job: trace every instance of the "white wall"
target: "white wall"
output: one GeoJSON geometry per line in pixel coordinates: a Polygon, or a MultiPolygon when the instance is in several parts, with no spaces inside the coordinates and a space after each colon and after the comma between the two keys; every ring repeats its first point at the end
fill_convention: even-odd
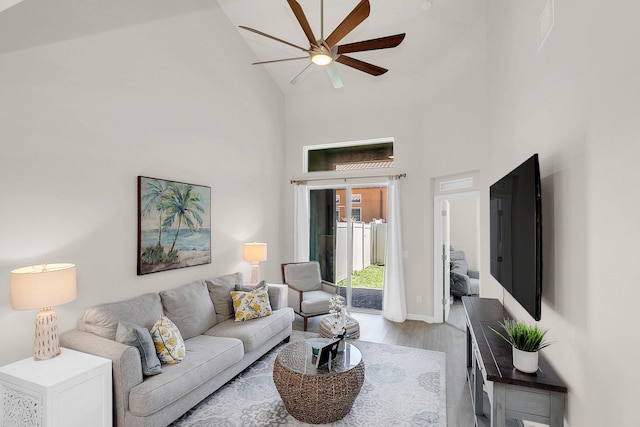
{"type": "Polygon", "coordinates": [[[68,0],[57,2],[26,1],[0,14],[0,237],[0,316],[6,345],[0,355],[0,365],[31,355],[35,311],[12,311],[9,299],[9,270],[43,262],[74,262],[78,269],[78,296],[75,301],[56,308],[62,330],[70,329],[88,306],[170,288],[193,280],[238,271],[250,275],[250,265],[242,261],[242,242],[258,240],[269,243],[269,260],[261,265],[264,279],[279,280],[281,217],[275,206],[281,206],[283,174],[281,168],[284,134],[284,97],[263,70],[249,65],[255,58],[215,2],[193,0],[178,2],[163,0],[129,2],[93,1],[88,4],[68,0]],[[212,186],[212,264],[136,277],[137,194],[136,178],[139,174],[212,186]],[[137,23],[128,22],[137,16],[145,16],[137,23]],[[143,6],[148,7],[148,15],[140,13],[143,6]]]}
{"type": "Polygon", "coordinates": [[[480,265],[479,258],[479,254],[477,249],[479,244],[479,231],[477,226],[478,220],[478,201],[476,196],[460,198],[453,198],[449,200],[450,204],[450,237],[451,245],[457,250],[463,250],[468,264],[468,268],[474,270],[478,270],[480,265]]]}
{"type": "MultiPolygon", "coordinates": [[[[546,1],[489,0],[488,17],[490,140],[491,173],[486,175],[485,188],[535,152],[540,153],[543,213],[543,300],[541,325],[550,329],[550,337],[554,344],[543,351],[567,383],[569,388],[565,427],[637,426],[637,355],[640,348],[635,330],[640,292],[634,266],[640,233],[637,175],[640,152],[640,95],[639,4],[630,0],[603,4],[576,0],[556,1],[556,24],[541,52],[537,53],[536,24],[546,1]]],[[[489,275],[484,275],[482,295],[501,298],[516,317],[525,320],[532,320],[489,275]]],[[[482,257],[484,270],[488,272],[488,203],[485,196],[482,208],[482,257]]]]}
{"type": "MultiPolygon", "coordinates": [[[[382,174],[407,173],[400,186],[403,214],[404,244],[408,257],[405,261],[407,292],[407,307],[410,318],[428,320],[433,319],[433,195],[431,189],[432,178],[481,168],[486,150],[486,32],[483,6],[459,0],[456,5],[466,4],[472,9],[480,8],[470,21],[443,43],[442,51],[430,62],[415,58],[422,66],[418,75],[403,75],[404,69],[393,68],[393,60],[389,58],[389,74],[397,73],[394,78],[376,77],[341,69],[345,86],[342,90],[333,90],[327,80],[326,91],[310,93],[304,89],[286,98],[286,179],[303,177],[302,160],[305,145],[394,137],[394,170],[385,170],[382,174]],[[416,302],[419,295],[423,302],[416,302]]],[[[284,255],[293,258],[293,227],[284,227],[284,255]]],[[[403,43],[414,44],[413,50],[420,51],[425,35],[409,33],[403,43]]],[[[293,207],[293,189],[287,186],[284,206],[293,207]]],[[[292,208],[284,212],[289,225],[293,220],[292,208]]],[[[436,25],[435,20],[424,25],[436,25]]]]}

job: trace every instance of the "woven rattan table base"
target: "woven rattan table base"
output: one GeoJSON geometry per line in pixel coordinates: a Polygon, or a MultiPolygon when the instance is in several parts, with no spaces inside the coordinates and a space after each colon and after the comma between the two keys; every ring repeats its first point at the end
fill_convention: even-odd
{"type": "Polygon", "coordinates": [[[277,357],[274,365],[273,380],[287,410],[293,417],[300,421],[313,424],[321,424],[332,423],[345,417],[349,412],[364,382],[365,367],[362,361],[351,370],[330,376],[310,376],[288,370],[277,357]]]}

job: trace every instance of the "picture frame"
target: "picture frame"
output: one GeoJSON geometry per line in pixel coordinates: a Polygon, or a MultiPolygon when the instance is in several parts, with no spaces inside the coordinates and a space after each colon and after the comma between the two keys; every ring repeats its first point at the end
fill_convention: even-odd
{"type": "Polygon", "coordinates": [[[138,176],[138,224],[137,259],[137,274],[141,275],[211,263],[211,187],[157,178],[138,176]]]}
{"type": "MultiPolygon", "coordinates": [[[[317,358],[316,363],[316,367],[318,368],[328,363],[332,360],[336,358],[340,341],[339,339],[327,344],[319,349],[317,358]]],[[[330,370],[330,363],[329,368],[330,370]]]]}

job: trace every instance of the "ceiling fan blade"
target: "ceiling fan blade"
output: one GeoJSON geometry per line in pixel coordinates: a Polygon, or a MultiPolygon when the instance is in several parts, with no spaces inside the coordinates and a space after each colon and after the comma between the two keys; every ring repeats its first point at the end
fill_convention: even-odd
{"type": "Polygon", "coordinates": [[[243,26],[239,26],[239,28],[255,33],[268,38],[285,44],[303,51],[309,53],[310,51],[311,50],[296,45],[281,39],[274,36],[272,36],[263,32],[249,27],[243,26]]]}
{"type": "Polygon", "coordinates": [[[290,82],[291,84],[295,84],[310,70],[314,64],[312,63],[311,63],[306,67],[295,77],[290,82]]]}
{"type": "Polygon", "coordinates": [[[309,55],[304,57],[299,57],[280,59],[275,60],[261,61],[252,63],[252,65],[256,65],[281,62],[296,60],[305,59],[309,59],[309,55]]]}
{"type": "Polygon", "coordinates": [[[338,73],[336,66],[335,68],[335,63],[331,63],[326,65],[325,67],[326,69],[333,86],[336,89],[343,88],[344,86],[343,82],[341,78],[338,73]]]}
{"type": "Polygon", "coordinates": [[[295,0],[287,0],[288,3],[309,41],[312,46],[318,46],[317,40],[316,40],[312,30],[302,8],[299,3],[295,0]]]}
{"type": "Polygon", "coordinates": [[[399,34],[369,40],[342,45],[338,46],[337,54],[340,54],[358,52],[382,49],[393,48],[399,45],[405,37],[405,33],[399,34]]]}
{"type": "Polygon", "coordinates": [[[348,66],[375,76],[381,75],[387,72],[388,70],[384,68],[353,58],[343,55],[339,55],[335,60],[335,61],[348,66]]]}
{"type": "Polygon", "coordinates": [[[368,0],[361,0],[360,2],[338,26],[327,38],[326,41],[329,47],[333,47],[368,17],[370,12],[370,4],[368,0]]]}

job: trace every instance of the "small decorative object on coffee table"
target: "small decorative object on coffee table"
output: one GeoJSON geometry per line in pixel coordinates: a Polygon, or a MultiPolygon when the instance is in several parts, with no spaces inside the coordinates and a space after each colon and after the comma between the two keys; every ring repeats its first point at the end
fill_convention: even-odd
{"type": "Polygon", "coordinates": [[[336,294],[329,299],[329,304],[330,322],[332,337],[340,340],[338,351],[344,351],[344,340],[348,338],[346,331],[346,310],[344,306],[342,298],[336,294]]]}
{"type": "MultiPolygon", "coordinates": [[[[345,417],[349,412],[364,382],[365,367],[360,351],[353,345],[346,343],[344,352],[338,353],[336,358],[332,360],[331,369],[326,364],[316,368],[316,358],[313,354],[312,345],[324,340],[317,338],[295,342],[287,345],[277,356],[274,364],[273,379],[279,393],[288,412],[299,421],[315,424],[321,424],[332,423],[345,417]]],[[[328,344],[331,339],[324,339],[328,344]]]]}

